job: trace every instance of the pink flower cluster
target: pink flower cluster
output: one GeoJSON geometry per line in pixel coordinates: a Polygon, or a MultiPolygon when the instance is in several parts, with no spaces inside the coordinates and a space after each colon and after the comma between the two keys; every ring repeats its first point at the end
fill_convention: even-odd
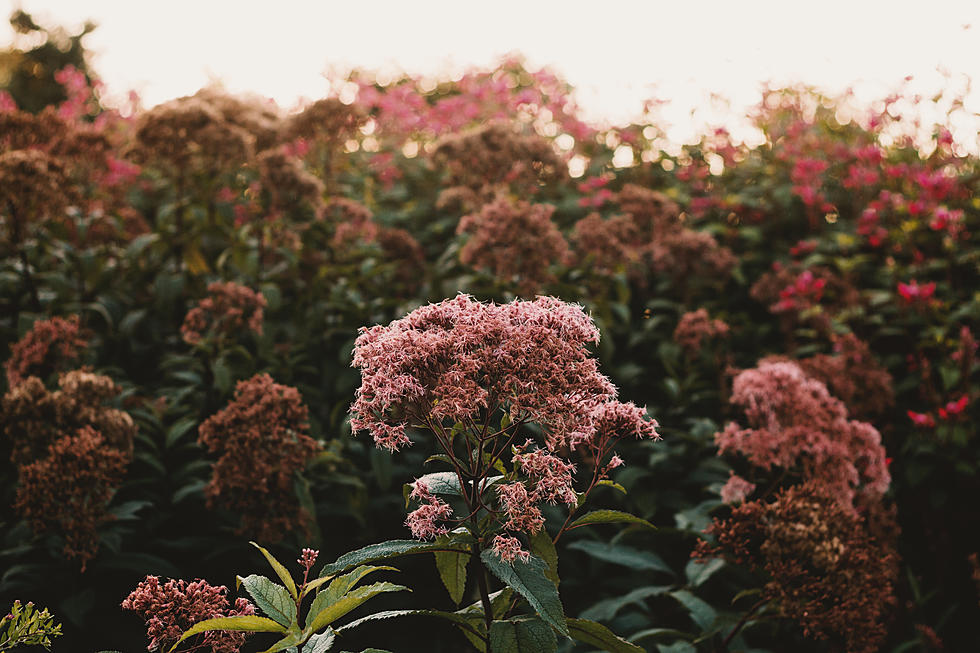
{"type": "Polygon", "coordinates": [[[712,320],[706,309],[702,308],[696,311],[684,313],[678,323],[673,335],[674,340],[689,356],[695,356],[700,352],[704,341],[719,338],[727,338],[729,331],[729,327],[724,321],[716,319],[712,320]]]}
{"type": "Polygon", "coordinates": [[[362,382],[351,409],[353,430],[370,430],[378,446],[396,450],[411,443],[404,431],[408,423],[421,424],[469,422],[479,418],[481,412],[500,407],[509,410],[512,420],[531,419],[546,428],[548,442],[555,446],[581,443],[595,436],[594,407],[615,397],[615,387],[598,370],[597,362],[589,356],[586,346],[599,340],[599,331],[580,307],[549,297],[500,305],[480,303],[465,294],[422,307],[387,326],[364,327],[356,341],[352,365],[362,369],[362,382]]]}
{"type": "MultiPolygon", "coordinates": [[[[194,624],[211,618],[254,615],[256,608],[245,598],[237,598],[232,608],[226,598],[227,588],[223,586],[212,586],[202,579],[189,582],[172,579],[162,584],[158,576],[147,576],[128,596],[121,604],[121,608],[141,613],[146,621],[149,651],[166,651],[179,640],[182,634],[194,624]]],[[[210,631],[202,634],[198,648],[209,647],[213,653],[237,653],[244,644],[247,634],[243,632],[221,631],[210,631]]]]}
{"type": "MultiPolygon", "coordinates": [[[[623,462],[611,450],[620,437],[657,438],[656,421],[647,419],[644,409],[615,400],[615,388],[600,372],[585,346],[598,341],[599,331],[581,308],[548,296],[501,305],[479,303],[462,294],[453,299],[422,307],[389,325],[363,329],[355,344],[353,365],[362,369],[362,383],[351,409],[351,429],[371,431],[377,445],[393,451],[411,444],[405,429],[410,425],[425,426],[440,439],[452,425],[463,424],[484,444],[491,443],[499,456],[509,449],[521,423],[535,422],[544,430],[545,448],[536,448],[530,440],[513,449],[514,476],[494,487],[499,511],[483,503],[486,486],[476,487],[469,503],[496,513],[500,531],[491,544],[503,561],[526,557],[516,533],[536,534],[545,524],[539,503],[576,505],[579,499],[573,487],[575,466],[556,453],[561,448],[581,449],[594,461],[593,484],[623,462]],[[511,421],[490,433],[489,422],[501,410],[511,421]]],[[[425,539],[447,533],[452,510],[419,479],[410,495],[422,504],[405,521],[415,537],[425,539]]]]}
{"type": "Polygon", "coordinates": [[[426,483],[421,480],[415,480],[410,498],[420,501],[422,505],[408,515],[405,523],[409,528],[416,539],[428,539],[448,533],[448,529],[442,523],[451,518],[452,510],[450,506],[431,493],[426,483]]]}
{"type": "Polygon", "coordinates": [[[879,499],[889,486],[890,478],[880,434],[868,423],[849,420],[845,404],[829,394],[825,385],[807,376],[797,364],[787,361],[763,362],[756,368],[744,371],[734,379],[731,402],[743,408],[749,427],[745,427],[733,422],[715,436],[721,453],[737,453],[745,456],[752,465],[767,470],[775,467],[799,472],[804,482],[810,482],[846,507],[854,508],[857,499],[879,499]]]}

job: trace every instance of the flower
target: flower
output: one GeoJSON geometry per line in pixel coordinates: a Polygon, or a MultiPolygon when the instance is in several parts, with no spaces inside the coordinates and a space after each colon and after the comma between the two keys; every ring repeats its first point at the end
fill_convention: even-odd
{"type": "Polygon", "coordinates": [[[888,607],[895,603],[894,586],[898,569],[896,552],[887,544],[873,537],[859,518],[814,486],[804,485],[781,492],[772,503],[753,501],[734,508],[729,519],[715,521],[708,530],[717,537],[717,546],[701,541],[695,551],[698,557],[719,555],[734,563],[765,572],[768,579],[762,595],[776,603],[779,613],[798,622],[806,635],[821,639],[843,640],[845,650],[857,653],[873,653],[887,634],[882,621],[888,607]]]}
{"type": "Polygon", "coordinates": [[[266,301],[263,295],[234,282],[215,282],[208,285],[209,296],[203,299],[188,312],[181,327],[181,334],[184,341],[192,345],[200,343],[205,336],[234,337],[246,328],[258,335],[262,335],[263,310],[266,305],[266,301]]]}
{"type": "Polygon", "coordinates": [[[756,485],[731,472],[729,479],[721,489],[721,498],[724,503],[731,504],[744,502],[746,498],[754,491],[756,485]]]}
{"type": "Polygon", "coordinates": [[[457,233],[471,234],[460,250],[459,257],[463,264],[490,271],[498,279],[515,282],[523,295],[533,294],[554,278],[549,269],[552,265],[567,262],[569,258],[569,248],[563,236],[551,218],[555,208],[550,205],[513,202],[502,197],[483,206],[478,213],[465,216],[459,222],[457,233]]]}
{"type": "MultiPolygon", "coordinates": [[[[166,651],[178,641],[183,633],[196,623],[212,618],[255,615],[255,607],[245,598],[237,598],[232,608],[226,598],[227,588],[223,586],[213,586],[201,579],[190,582],[172,579],[162,584],[158,576],[146,576],[121,604],[122,609],[140,612],[147,623],[148,651],[166,651]]],[[[247,634],[243,632],[213,630],[203,633],[199,646],[210,647],[213,653],[237,653],[244,644],[247,634]]]]}
{"type": "Polygon", "coordinates": [[[730,402],[743,408],[749,427],[745,429],[733,421],[714,437],[721,453],[741,453],[753,465],[767,470],[775,467],[800,470],[804,479],[849,509],[855,510],[855,499],[868,500],[881,498],[891,482],[880,434],[868,423],[849,420],[846,406],[828,392],[826,385],[806,375],[798,364],[787,361],[763,361],[756,368],[741,372],[734,380],[730,402]]]}
{"type": "Polygon", "coordinates": [[[206,420],[199,428],[199,441],[212,453],[217,453],[219,457],[213,468],[212,477],[205,489],[209,508],[220,506],[242,515],[241,532],[255,533],[258,540],[279,541],[285,531],[294,529],[304,523],[304,516],[293,488],[294,476],[320,448],[308,434],[308,412],[297,389],[275,383],[270,375],[262,374],[237,383],[234,397],[228,406],[206,420]]]}
{"type": "Polygon", "coordinates": [[[936,282],[930,282],[920,286],[914,279],[908,284],[899,282],[897,286],[898,293],[906,304],[922,303],[927,304],[934,294],[936,287],[936,282]]]}
{"type": "Polygon", "coordinates": [[[690,356],[695,356],[700,352],[703,341],[718,338],[727,338],[730,329],[727,324],[721,320],[711,320],[706,309],[702,308],[696,311],[684,313],[678,323],[673,335],[674,341],[690,356]]]}
{"type": "Polygon", "coordinates": [[[97,552],[99,543],[98,526],[109,519],[107,505],[117,487],[121,484],[128,461],[127,455],[107,445],[99,432],[86,425],[73,434],[66,434],[51,445],[43,458],[19,467],[19,485],[13,506],[38,534],[53,532],[61,534],[65,538],[64,553],[69,558],[80,558],[83,572],[86,564],[97,552]]]}
{"type": "Polygon", "coordinates": [[[520,540],[516,537],[505,535],[496,535],[492,543],[492,550],[502,561],[512,564],[515,560],[519,559],[523,562],[527,562],[530,558],[530,553],[522,548],[520,540]]]}
{"type": "Polygon", "coordinates": [[[411,443],[404,431],[410,422],[438,428],[443,422],[454,423],[478,419],[482,411],[507,410],[513,420],[536,420],[545,430],[549,448],[590,439],[595,433],[593,407],[614,397],[615,389],[586,350],[587,344],[598,342],[599,331],[580,307],[549,297],[500,305],[481,303],[464,294],[455,298],[420,308],[391,324],[362,329],[355,343],[352,365],[361,369],[362,382],[350,411],[353,431],[370,430],[377,444],[393,451],[411,443]]]}
{"type": "Polygon", "coordinates": [[[56,316],[46,320],[37,320],[25,335],[11,347],[10,357],[5,364],[8,386],[12,388],[30,376],[36,376],[42,379],[46,378],[53,372],[78,358],[80,351],[86,347],[88,341],[80,335],[79,315],[72,315],[65,319],[56,316]]]}
{"type": "Polygon", "coordinates": [[[935,420],[930,414],[924,413],[917,413],[909,409],[907,412],[908,416],[916,426],[924,428],[934,428],[936,424],[935,420]]]}

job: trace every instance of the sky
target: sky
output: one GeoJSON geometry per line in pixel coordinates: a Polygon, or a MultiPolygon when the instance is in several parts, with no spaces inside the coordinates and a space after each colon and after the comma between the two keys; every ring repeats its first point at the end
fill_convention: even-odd
{"type": "MultiPolygon", "coordinates": [[[[324,73],[353,67],[444,76],[473,66],[487,67],[507,53],[522,52],[531,67],[549,66],[574,85],[587,118],[600,122],[622,122],[638,114],[644,99],[653,97],[670,102],[662,112],[673,140],[690,140],[700,125],[726,122],[729,111],[736,117],[757,100],[762,82],[807,82],[835,92],[854,85],[859,99],[883,98],[907,76],[914,76],[909,88],[930,95],[943,84],[963,85],[967,77],[980,79],[980,0],[825,0],[805,3],[788,0],[605,0],[601,2],[536,0],[481,2],[422,0],[374,0],[368,4],[330,0],[170,0],[163,2],[128,0],[0,0],[0,7],[23,8],[41,22],[77,27],[90,18],[99,26],[85,41],[94,55],[93,64],[112,94],[123,96],[130,89],[140,92],[146,106],[191,93],[210,82],[221,81],[228,90],[270,96],[286,109],[323,96],[328,88],[324,73]],[[729,99],[729,107],[713,106],[707,99],[712,92],[729,99]]],[[[969,108],[980,113],[980,96],[972,95],[969,108]]],[[[0,43],[10,42],[11,30],[0,30],[0,43]]]]}

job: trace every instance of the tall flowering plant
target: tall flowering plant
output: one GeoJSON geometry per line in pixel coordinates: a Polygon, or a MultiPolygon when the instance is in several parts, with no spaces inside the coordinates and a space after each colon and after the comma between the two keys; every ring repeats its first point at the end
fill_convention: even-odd
{"type": "Polygon", "coordinates": [[[617,402],[615,386],[601,373],[586,347],[599,341],[599,331],[580,307],[546,296],[497,306],[463,295],[418,309],[388,325],[363,329],[355,344],[353,365],[361,369],[362,382],[350,411],[353,430],[371,432],[377,445],[393,452],[413,444],[409,434],[432,437],[439,452],[428,460],[445,468],[424,475],[406,487],[406,501],[420,504],[405,521],[415,539],[390,541],[347,553],[323,571],[335,574],[362,563],[410,553],[433,551],[443,584],[458,605],[466,594],[470,575],[479,601],[455,613],[424,612],[453,621],[479,651],[513,650],[510,641],[536,641],[535,651],[556,651],[556,633],[615,651],[635,649],[598,623],[565,618],[558,593],[556,541],[567,531],[597,523],[647,523],[627,513],[603,509],[580,515],[578,511],[594,488],[608,481],[608,473],[623,462],[612,449],[624,437],[657,439],[656,423],[634,404],[617,402]],[[565,506],[568,515],[552,535],[546,527],[545,504],[565,506]],[[492,594],[487,570],[504,585],[492,594]],[[576,470],[586,479],[582,491],[576,490],[576,470]]]}

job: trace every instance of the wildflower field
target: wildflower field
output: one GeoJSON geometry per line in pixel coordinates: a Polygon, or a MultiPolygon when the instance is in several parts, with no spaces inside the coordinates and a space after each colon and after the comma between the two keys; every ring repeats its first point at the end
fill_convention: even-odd
{"type": "Polygon", "coordinates": [[[951,134],[961,98],[894,95],[864,108],[804,86],[765,89],[751,118],[762,144],[746,146],[717,128],[692,145],[670,146],[652,104],[636,123],[607,128],[581,121],[569,85],[548,70],[531,70],[517,58],[449,80],[402,77],[382,85],[366,72],[335,82],[336,93],[294,112],[212,88],[150,108],[106,109],[93,73],[60,67],[52,100],[34,105],[0,92],[0,466],[0,609],[0,650],[19,642],[72,651],[203,651],[572,653],[977,651],[980,644],[980,412],[980,158],[951,134]],[[932,104],[943,119],[925,124],[898,109],[932,104]]]}

